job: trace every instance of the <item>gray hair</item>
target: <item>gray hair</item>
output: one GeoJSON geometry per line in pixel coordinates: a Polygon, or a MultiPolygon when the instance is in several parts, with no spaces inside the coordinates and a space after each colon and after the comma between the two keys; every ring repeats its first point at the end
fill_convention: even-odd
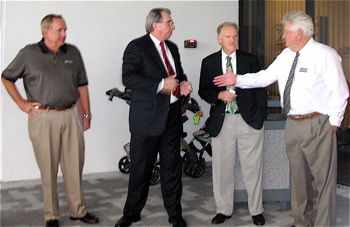
{"type": "Polygon", "coordinates": [[[285,15],[282,19],[282,24],[286,24],[286,23],[290,24],[290,29],[293,31],[297,31],[298,29],[302,29],[303,33],[303,35],[310,37],[314,35],[314,24],[311,17],[305,13],[300,11],[292,11],[285,14],[285,15]]]}
{"type": "Polygon", "coordinates": [[[237,29],[238,32],[239,28],[239,27],[236,23],[232,22],[224,22],[220,24],[217,28],[217,35],[220,35],[223,27],[225,26],[229,26],[234,27],[237,29]]]}
{"type": "Polygon", "coordinates": [[[153,8],[149,13],[147,17],[146,18],[145,29],[146,27],[146,32],[149,33],[153,31],[153,24],[156,23],[162,22],[163,18],[162,17],[162,12],[168,13],[170,16],[171,12],[170,9],[166,8],[153,8]]]}
{"type": "Polygon", "coordinates": [[[62,15],[56,14],[49,14],[47,15],[42,19],[41,24],[41,29],[43,36],[44,29],[50,28],[51,24],[52,24],[52,20],[55,18],[62,19],[64,20],[62,15]]]}

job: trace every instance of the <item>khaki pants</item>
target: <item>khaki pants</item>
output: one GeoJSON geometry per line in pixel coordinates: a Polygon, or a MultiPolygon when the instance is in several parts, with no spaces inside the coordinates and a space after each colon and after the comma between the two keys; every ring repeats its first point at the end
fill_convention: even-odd
{"type": "Polygon", "coordinates": [[[337,149],[336,136],[332,129],[327,116],[322,115],[299,121],[287,119],[286,124],[286,149],[290,160],[291,180],[291,202],[294,221],[294,225],[299,226],[313,226],[312,216],[313,204],[313,182],[318,193],[316,200],[317,211],[315,223],[315,226],[335,226],[336,222],[336,190],[337,168],[337,149]]]}
{"type": "Polygon", "coordinates": [[[59,201],[57,189],[57,180],[58,166],[60,164],[64,179],[64,183],[68,201],[70,216],[77,217],[82,217],[86,214],[85,207],[86,209],[85,201],[82,189],[82,172],[84,161],[84,141],[83,132],[79,126],[74,108],[61,111],[51,110],[42,110],[38,117],[29,118],[29,135],[33,145],[35,155],[41,174],[42,186],[44,201],[44,216],[45,220],[60,218],[59,211],[59,201]]]}
{"type": "Polygon", "coordinates": [[[263,152],[264,128],[257,130],[249,126],[243,119],[240,114],[226,114],[222,128],[218,136],[213,138],[211,142],[213,150],[212,155],[213,186],[214,196],[217,208],[217,212],[228,216],[232,215],[234,203],[234,172],[236,160],[236,151],[239,156],[246,190],[248,195],[248,201],[249,211],[251,215],[257,215],[263,212],[262,197],[262,164],[263,152]]]}

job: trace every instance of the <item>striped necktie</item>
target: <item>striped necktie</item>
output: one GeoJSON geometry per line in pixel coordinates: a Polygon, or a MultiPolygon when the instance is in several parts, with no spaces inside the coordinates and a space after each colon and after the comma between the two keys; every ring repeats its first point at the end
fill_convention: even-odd
{"type": "MultiPolygon", "coordinates": [[[[238,112],[238,107],[236,99],[235,99],[231,102],[227,102],[226,107],[226,112],[231,113],[229,114],[234,114],[237,110],[238,112]]],[[[233,69],[231,61],[231,57],[229,56],[227,56],[226,59],[227,60],[226,65],[227,68],[230,68],[231,71],[233,71],[233,69]]],[[[235,92],[235,87],[233,86],[228,86],[227,85],[226,90],[235,92]]]]}
{"type": "Polygon", "coordinates": [[[290,104],[290,94],[292,83],[294,78],[295,70],[298,60],[299,54],[300,56],[299,52],[297,52],[292,65],[291,70],[288,77],[286,85],[284,90],[283,97],[283,101],[284,111],[287,115],[289,112],[291,107],[290,104]]]}
{"type": "MultiPolygon", "coordinates": [[[[175,74],[175,73],[166,54],[165,48],[164,46],[164,42],[160,42],[161,50],[163,59],[168,73],[168,76],[171,76],[175,74]]],[[[172,92],[175,97],[179,98],[180,96],[180,86],[176,86],[178,87],[172,92]]]]}

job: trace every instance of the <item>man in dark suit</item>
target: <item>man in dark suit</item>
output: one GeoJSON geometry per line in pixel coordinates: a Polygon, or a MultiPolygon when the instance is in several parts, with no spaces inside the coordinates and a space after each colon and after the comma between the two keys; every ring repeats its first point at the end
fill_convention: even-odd
{"type": "Polygon", "coordinates": [[[127,198],[122,216],[114,226],[128,226],[141,219],[140,214],[146,203],[149,190],[149,185],[155,161],[159,151],[160,163],[161,188],[165,207],[168,213],[169,221],[174,226],[187,226],[182,216],[181,198],[182,192],[182,174],[180,150],[180,136],[182,132],[181,109],[181,102],[182,98],[192,92],[192,84],[188,81],[183,71],[177,46],[172,42],[167,40],[171,35],[175,27],[171,15],[171,10],[164,8],[155,8],[150,11],[146,19],[146,30],[147,34],[130,42],[125,50],[123,58],[122,77],[124,85],[132,90],[129,118],[129,123],[131,135],[130,150],[131,167],[127,198]]]}
{"type": "Polygon", "coordinates": [[[267,114],[267,92],[265,88],[247,89],[241,89],[232,87],[218,87],[214,85],[212,81],[214,77],[220,75],[227,70],[232,70],[240,74],[251,72],[256,72],[260,70],[258,58],[250,54],[237,50],[238,44],[238,28],[237,24],[229,22],[225,22],[217,27],[217,37],[218,43],[222,46],[221,50],[208,56],[203,59],[201,68],[199,92],[200,97],[211,105],[208,132],[212,138],[213,154],[212,152],[213,186],[214,196],[217,208],[217,214],[212,220],[212,224],[220,224],[232,216],[234,200],[234,170],[236,159],[236,152],[238,152],[242,168],[243,177],[248,195],[248,200],[249,210],[255,225],[264,225],[265,220],[262,214],[263,210],[262,201],[262,162],[264,131],[263,124],[267,114]]]}

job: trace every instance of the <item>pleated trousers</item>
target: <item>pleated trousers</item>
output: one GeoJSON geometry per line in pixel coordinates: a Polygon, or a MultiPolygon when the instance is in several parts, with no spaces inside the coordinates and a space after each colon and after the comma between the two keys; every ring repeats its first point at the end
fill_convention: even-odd
{"type": "Polygon", "coordinates": [[[37,163],[40,169],[44,202],[44,216],[45,220],[60,218],[59,209],[59,201],[57,189],[57,176],[59,164],[63,173],[63,177],[69,208],[69,215],[75,217],[83,217],[86,213],[86,205],[82,188],[82,173],[84,162],[84,149],[85,149],[83,132],[78,123],[76,114],[74,108],[61,111],[51,110],[42,110],[38,117],[29,118],[28,126],[29,134],[32,143],[37,163]]]}
{"type": "Polygon", "coordinates": [[[336,222],[336,191],[337,169],[337,148],[336,133],[334,133],[329,122],[328,116],[322,115],[300,121],[296,121],[288,118],[286,122],[286,149],[290,161],[291,181],[291,202],[295,226],[335,226],[336,222]],[[316,202],[316,207],[317,211],[315,223],[312,220],[314,193],[314,185],[317,191],[316,202]]]}
{"type": "Polygon", "coordinates": [[[245,122],[240,114],[234,114],[234,115],[226,113],[222,128],[218,136],[212,138],[212,146],[213,150],[212,155],[212,163],[213,185],[214,196],[217,208],[217,212],[228,216],[232,215],[234,204],[234,187],[235,166],[237,155],[239,155],[240,163],[242,168],[243,178],[248,197],[248,201],[249,211],[251,215],[256,215],[263,212],[262,197],[262,162],[263,154],[264,128],[257,130],[251,127],[245,122]]]}

